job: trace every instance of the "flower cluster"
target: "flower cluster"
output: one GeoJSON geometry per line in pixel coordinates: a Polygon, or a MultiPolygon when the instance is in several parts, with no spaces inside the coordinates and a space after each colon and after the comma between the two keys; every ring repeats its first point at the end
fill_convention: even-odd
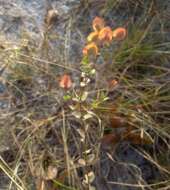
{"type": "Polygon", "coordinates": [[[126,29],[122,27],[120,27],[114,30],[110,29],[112,28],[108,26],[105,26],[105,20],[99,17],[95,17],[92,23],[93,32],[92,32],[88,35],[87,40],[88,44],[83,48],[83,55],[86,56],[93,54],[91,55],[97,56],[99,53],[99,47],[103,45],[109,45],[112,41],[113,40],[123,40],[126,36],[126,29]]]}
{"type": "MultiPolygon", "coordinates": [[[[88,56],[91,55],[95,57],[99,54],[99,49],[105,45],[109,45],[114,40],[123,40],[126,36],[127,33],[125,28],[121,27],[117,28],[114,30],[111,29],[111,27],[105,25],[105,23],[104,19],[99,17],[95,17],[93,21],[92,20],[92,25],[93,31],[88,35],[87,40],[88,44],[84,47],[82,52],[84,57],[83,58],[81,67],[82,73],[83,71],[82,80],[80,86],[86,86],[89,81],[89,76],[94,74],[95,73],[95,69],[92,68],[90,64],[88,56]]],[[[60,87],[65,89],[69,89],[72,87],[73,83],[70,75],[69,74],[65,74],[60,78],[59,85],[60,87]]],[[[109,83],[109,87],[114,87],[117,83],[117,81],[113,80],[109,83]]]]}

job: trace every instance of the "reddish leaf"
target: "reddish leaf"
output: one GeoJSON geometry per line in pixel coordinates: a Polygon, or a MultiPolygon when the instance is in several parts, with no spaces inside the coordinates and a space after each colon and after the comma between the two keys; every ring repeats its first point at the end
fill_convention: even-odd
{"type": "Polygon", "coordinates": [[[102,42],[107,44],[111,42],[113,37],[113,33],[111,28],[109,27],[105,27],[102,29],[101,30],[99,33],[99,40],[102,42]]]}
{"type": "Polygon", "coordinates": [[[140,134],[134,133],[136,134],[133,133],[129,133],[131,134],[124,134],[123,136],[123,140],[125,140],[131,142],[133,144],[139,145],[146,144],[152,144],[153,143],[151,139],[149,137],[145,136],[142,138],[141,138],[140,134]]]}
{"type": "Polygon", "coordinates": [[[96,41],[98,38],[98,34],[100,34],[96,31],[92,32],[88,35],[87,40],[89,42],[96,41]]]}
{"type": "Polygon", "coordinates": [[[68,74],[64,74],[61,78],[59,84],[60,87],[63,88],[68,89],[72,87],[72,82],[71,78],[68,74]]]}
{"type": "Polygon", "coordinates": [[[111,126],[112,128],[116,128],[129,127],[126,125],[127,123],[124,118],[122,118],[118,116],[115,116],[111,118],[111,126]]]}
{"type": "Polygon", "coordinates": [[[116,85],[117,87],[118,81],[114,79],[110,81],[109,80],[108,86],[109,90],[112,90],[116,85]]]}
{"type": "Polygon", "coordinates": [[[83,55],[87,56],[87,55],[91,54],[95,56],[98,55],[98,50],[99,52],[97,45],[93,42],[92,42],[88,44],[83,48],[83,55]]]}
{"type": "Polygon", "coordinates": [[[126,29],[121,27],[118,28],[113,31],[113,38],[117,40],[122,40],[126,37],[127,33],[126,29]]]}
{"type": "Polygon", "coordinates": [[[117,142],[121,139],[120,138],[119,136],[112,133],[111,134],[107,134],[103,136],[102,141],[101,139],[102,144],[107,145],[115,145],[117,143],[119,143],[117,142]]]}
{"type": "Polygon", "coordinates": [[[97,17],[95,17],[93,21],[92,26],[95,31],[99,31],[100,30],[104,27],[105,23],[103,18],[97,17]]]}

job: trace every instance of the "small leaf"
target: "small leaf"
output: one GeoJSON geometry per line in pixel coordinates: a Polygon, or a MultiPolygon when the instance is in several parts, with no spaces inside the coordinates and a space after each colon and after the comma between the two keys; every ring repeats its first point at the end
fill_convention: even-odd
{"type": "Polygon", "coordinates": [[[72,112],[72,115],[76,117],[78,119],[82,118],[81,117],[81,113],[77,111],[73,111],[75,112],[72,112]]]}
{"type": "Polygon", "coordinates": [[[89,190],[96,190],[96,188],[95,187],[90,185],[89,188],[89,190]]]}
{"type": "Polygon", "coordinates": [[[67,101],[71,99],[71,96],[69,95],[64,95],[63,98],[66,102],[67,101]]]}
{"type": "Polygon", "coordinates": [[[73,97],[72,100],[76,102],[80,102],[80,98],[78,97],[73,97]]]}
{"type": "Polygon", "coordinates": [[[110,99],[109,97],[105,97],[104,96],[103,101],[106,101],[110,99]]]}
{"type": "Polygon", "coordinates": [[[83,140],[84,138],[85,140],[85,134],[84,130],[80,129],[77,129],[77,131],[83,140]]]}
{"type": "Polygon", "coordinates": [[[95,160],[95,154],[90,154],[86,156],[87,163],[90,164],[95,160]]]}
{"type": "Polygon", "coordinates": [[[84,65],[88,65],[89,64],[89,60],[88,56],[84,56],[81,63],[84,65]]]}
{"type": "Polygon", "coordinates": [[[55,179],[58,173],[58,171],[56,167],[54,166],[49,165],[47,170],[46,179],[46,180],[50,180],[55,179]]]}
{"type": "Polygon", "coordinates": [[[81,166],[85,166],[86,164],[85,160],[83,159],[79,159],[78,162],[81,166]]]}
{"type": "Polygon", "coordinates": [[[83,92],[83,93],[81,97],[81,101],[85,101],[86,100],[88,96],[88,92],[87,91],[83,92]]]}
{"type": "Polygon", "coordinates": [[[86,178],[83,180],[85,184],[88,184],[93,182],[95,178],[95,175],[93,171],[89,172],[87,175],[86,173],[84,177],[86,178]]]}
{"type": "Polygon", "coordinates": [[[77,108],[73,105],[69,105],[69,107],[71,110],[75,110],[77,108]]]}
{"type": "Polygon", "coordinates": [[[85,154],[89,154],[91,151],[91,149],[89,149],[84,152],[85,154]]]}
{"type": "Polygon", "coordinates": [[[84,72],[82,72],[81,75],[82,78],[85,78],[86,77],[86,73],[84,72]]]}
{"type": "Polygon", "coordinates": [[[94,117],[92,116],[94,115],[92,115],[88,113],[84,115],[83,118],[84,121],[89,119],[94,117]]]}
{"type": "Polygon", "coordinates": [[[91,75],[94,75],[96,72],[95,68],[94,70],[93,68],[90,72],[91,75]]]}
{"type": "Polygon", "coordinates": [[[92,183],[94,181],[95,177],[95,175],[93,171],[92,171],[87,174],[89,183],[92,183]]]}
{"type": "Polygon", "coordinates": [[[85,87],[87,84],[84,82],[80,82],[80,87],[85,87]]]}

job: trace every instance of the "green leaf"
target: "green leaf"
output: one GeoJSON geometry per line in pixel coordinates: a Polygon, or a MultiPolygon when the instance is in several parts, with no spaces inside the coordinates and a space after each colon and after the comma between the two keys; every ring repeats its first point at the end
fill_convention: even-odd
{"type": "Polygon", "coordinates": [[[81,101],[85,101],[86,100],[88,96],[88,92],[86,91],[82,94],[81,99],[81,101]]]}
{"type": "Polygon", "coordinates": [[[89,64],[89,60],[88,56],[84,56],[82,60],[82,64],[85,65],[89,64]]]}
{"type": "Polygon", "coordinates": [[[68,95],[64,95],[63,97],[64,101],[67,101],[71,99],[71,96],[67,94],[68,95]]]}

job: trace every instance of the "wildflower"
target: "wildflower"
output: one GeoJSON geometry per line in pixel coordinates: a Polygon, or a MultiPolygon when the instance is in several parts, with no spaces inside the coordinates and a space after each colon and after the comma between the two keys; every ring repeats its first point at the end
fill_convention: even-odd
{"type": "Polygon", "coordinates": [[[127,33],[125,28],[120,27],[118,28],[113,31],[113,38],[117,40],[123,40],[125,38],[127,33]]]}
{"type": "Polygon", "coordinates": [[[83,48],[83,55],[88,56],[86,55],[92,54],[96,56],[97,54],[98,56],[98,50],[99,52],[97,45],[93,42],[92,42],[88,44],[83,48]]]}
{"type": "Polygon", "coordinates": [[[102,29],[103,28],[105,24],[104,19],[103,19],[99,17],[95,17],[92,23],[92,28],[93,26],[94,31],[98,31],[102,29]]]}
{"type": "Polygon", "coordinates": [[[64,74],[61,78],[59,84],[60,87],[66,89],[68,89],[72,87],[72,81],[70,75],[66,74],[64,74]]]}
{"type": "Polygon", "coordinates": [[[108,84],[110,89],[115,87],[118,83],[118,81],[114,79],[108,82],[110,83],[108,84]]]}
{"type": "Polygon", "coordinates": [[[104,27],[99,33],[99,40],[103,42],[104,43],[110,43],[112,41],[113,35],[112,29],[109,27],[104,27]]]}
{"type": "Polygon", "coordinates": [[[98,34],[100,34],[96,31],[92,32],[88,35],[87,40],[89,42],[96,41],[98,38],[98,34]]]}
{"type": "Polygon", "coordinates": [[[110,92],[114,90],[114,88],[118,85],[118,81],[114,79],[110,81],[109,81],[108,85],[108,89],[110,92]]]}

